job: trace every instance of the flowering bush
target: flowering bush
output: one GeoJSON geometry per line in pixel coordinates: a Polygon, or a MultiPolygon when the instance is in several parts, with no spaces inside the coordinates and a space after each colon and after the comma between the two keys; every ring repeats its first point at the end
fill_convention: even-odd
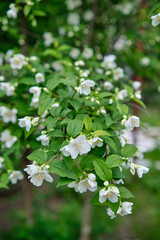
{"type": "MultiPolygon", "coordinates": [[[[141,100],[141,83],[137,81],[132,81],[130,73],[125,70],[116,55],[112,53],[108,54],[104,53],[103,47],[91,47],[90,34],[94,29],[87,30],[86,25],[91,22],[90,29],[95,22],[97,1],[95,1],[93,11],[87,10],[84,14],[82,24],[78,11],[74,12],[75,8],[81,7],[82,1],[66,1],[68,10],[66,23],[62,18],[62,25],[67,27],[59,27],[57,35],[48,31],[43,33],[40,41],[44,43],[34,55],[25,53],[26,41],[25,36],[21,40],[21,51],[8,50],[2,57],[0,83],[1,104],[0,108],[1,126],[1,139],[2,145],[0,163],[0,187],[7,188],[9,181],[14,184],[23,179],[22,159],[26,158],[31,161],[23,170],[28,174],[28,178],[32,184],[38,187],[42,185],[44,180],[48,182],[53,182],[52,172],[59,176],[58,187],[65,185],[81,193],[89,191],[94,192],[91,204],[108,205],[107,212],[112,219],[118,215],[124,216],[132,213],[132,207],[133,203],[126,201],[134,196],[126,187],[118,184],[125,184],[124,166],[129,166],[132,175],[137,174],[139,178],[148,172],[148,168],[134,163],[138,149],[134,144],[130,144],[123,136],[123,130],[133,131],[143,125],[139,117],[133,114],[132,103],[136,103],[142,107],[146,107],[141,100]],[[86,37],[87,31],[89,41],[81,46],[80,39],[82,33],[82,39],[86,37]],[[67,31],[65,42],[63,38],[67,31]]],[[[37,17],[42,17],[46,14],[37,8],[41,3],[31,1],[27,2],[17,1],[16,4],[10,4],[6,14],[9,20],[16,20],[20,11],[24,20],[28,19],[32,27],[37,27],[37,17]]],[[[125,15],[129,15],[135,5],[129,4],[125,8],[120,4],[116,4],[115,9],[125,15]]],[[[129,46],[126,37],[122,35],[115,43],[114,48],[119,52],[125,45],[129,46]]],[[[159,14],[151,18],[153,26],[159,25],[159,14]]],[[[143,59],[143,65],[147,64],[147,59],[143,59]]],[[[96,38],[101,39],[98,32],[96,38]]]]}

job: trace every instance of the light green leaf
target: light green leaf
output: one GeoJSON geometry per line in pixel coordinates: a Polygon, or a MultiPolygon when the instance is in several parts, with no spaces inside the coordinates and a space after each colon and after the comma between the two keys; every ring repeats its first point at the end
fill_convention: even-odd
{"type": "Polygon", "coordinates": [[[95,160],[94,159],[93,164],[95,168],[96,173],[103,181],[107,181],[111,179],[112,177],[112,172],[108,165],[103,161],[99,159],[100,160],[95,160]]]}
{"type": "Polygon", "coordinates": [[[48,158],[47,153],[41,150],[37,150],[33,151],[29,156],[28,154],[27,159],[32,161],[36,161],[37,164],[42,164],[47,161],[48,158]]]}
{"type": "Polygon", "coordinates": [[[55,98],[51,98],[44,100],[40,105],[38,111],[38,113],[40,116],[43,115],[46,110],[48,110],[51,105],[55,102],[55,98]]]}
{"type": "Polygon", "coordinates": [[[106,162],[107,164],[110,168],[119,166],[120,165],[124,162],[119,155],[113,154],[111,154],[111,155],[107,157],[106,162]]]}
{"type": "Polygon", "coordinates": [[[119,190],[120,192],[121,198],[133,198],[134,197],[132,193],[125,187],[121,186],[120,188],[119,186],[119,190]]]}
{"type": "Polygon", "coordinates": [[[87,131],[91,131],[92,129],[92,119],[87,115],[86,115],[83,120],[84,124],[85,124],[85,128],[87,131]]]}
{"type": "Polygon", "coordinates": [[[123,157],[129,158],[133,156],[136,152],[137,151],[137,147],[135,145],[131,144],[126,144],[122,147],[121,152],[123,157]]]}
{"type": "Polygon", "coordinates": [[[68,135],[72,137],[76,137],[77,135],[81,133],[83,126],[83,122],[81,120],[75,119],[74,120],[70,120],[67,126],[67,131],[68,135]]]}

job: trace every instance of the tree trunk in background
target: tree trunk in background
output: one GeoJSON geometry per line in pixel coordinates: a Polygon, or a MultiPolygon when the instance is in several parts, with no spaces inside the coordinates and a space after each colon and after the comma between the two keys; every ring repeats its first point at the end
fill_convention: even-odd
{"type": "Polygon", "coordinates": [[[91,222],[91,204],[89,203],[91,199],[92,195],[91,192],[87,191],[84,201],[83,209],[82,222],[81,229],[81,233],[80,240],[90,240],[91,225],[90,220],[91,222]]]}

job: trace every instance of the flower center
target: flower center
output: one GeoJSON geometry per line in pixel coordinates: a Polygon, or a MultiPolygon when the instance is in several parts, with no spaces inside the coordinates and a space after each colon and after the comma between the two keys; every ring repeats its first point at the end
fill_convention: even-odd
{"type": "Polygon", "coordinates": [[[112,197],[112,195],[113,195],[110,191],[107,195],[108,198],[112,197]]]}

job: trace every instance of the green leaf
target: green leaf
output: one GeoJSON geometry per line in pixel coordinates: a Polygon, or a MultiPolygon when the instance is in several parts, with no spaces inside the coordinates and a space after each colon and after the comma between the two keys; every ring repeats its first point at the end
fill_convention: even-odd
{"type": "Polygon", "coordinates": [[[36,9],[38,10],[34,10],[33,13],[35,16],[40,16],[41,17],[46,16],[46,13],[43,11],[36,9]]]}
{"type": "Polygon", "coordinates": [[[107,128],[111,126],[113,124],[113,120],[111,118],[110,116],[109,118],[108,114],[106,117],[105,115],[105,120],[107,128]]]}
{"type": "Polygon", "coordinates": [[[112,172],[108,165],[103,161],[99,159],[100,160],[95,160],[94,159],[93,164],[95,168],[96,173],[103,181],[107,181],[111,179],[112,177],[112,172]]]}
{"type": "Polygon", "coordinates": [[[79,100],[77,99],[73,99],[69,101],[69,102],[76,111],[78,112],[78,111],[81,106],[81,104],[79,100]]]}
{"type": "Polygon", "coordinates": [[[33,78],[29,77],[24,77],[20,79],[19,78],[19,83],[27,85],[35,85],[36,83],[36,82],[33,78]]]}
{"type": "Polygon", "coordinates": [[[107,92],[103,92],[99,94],[99,97],[102,98],[109,97],[113,96],[113,93],[107,92]]]}
{"type": "Polygon", "coordinates": [[[146,109],[146,105],[139,99],[135,97],[134,99],[133,97],[133,101],[134,101],[144,108],[146,109]]]}
{"type": "Polygon", "coordinates": [[[75,119],[74,120],[70,120],[67,126],[67,131],[68,135],[72,137],[76,137],[77,135],[81,133],[83,126],[83,122],[81,120],[75,119]]]}
{"type": "Polygon", "coordinates": [[[53,117],[54,117],[57,116],[55,117],[59,116],[62,109],[60,105],[59,107],[55,107],[51,108],[50,112],[53,117]]]}
{"type": "Polygon", "coordinates": [[[4,163],[6,170],[12,170],[13,168],[13,164],[11,160],[7,155],[8,154],[5,154],[3,155],[4,159],[4,163]]]}
{"type": "Polygon", "coordinates": [[[42,123],[47,126],[47,128],[48,132],[51,128],[54,128],[59,119],[58,117],[54,118],[50,116],[48,117],[47,118],[45,122],[42,123]]]}
{"type": "Polygon", "coordinates": [[[69,169],[70,171],[72,169],[73,165],[73,160],[70,156],[68,157],[63,156],[64,161],[66,165],[69,169]]]}
{"type": "Polygon", "coordinates": [[[55,130],[49,133],[48,136],[61,137],[65,136],[64,135],[63,131],[59,129],[55,129],[55,130]]]}
{"type": "Polygon", "coordinates": [[[75,173],[72,169],[72,171],[68,169],[68,168],[65,163],[61,160],[57,159],[53,159],[49,164],[50,168],[49,167],[50,172],[55,173],[60,176],[63,177],[67,177],[72,179],[76,179],[77,178],[75,173]]]}
{"type": "Polygon", "coordinates": [[[123,157],[129,158],[133,156],[136,152],[137,151],[137,147],[135,145],[131,144],[126,144],[122,147],[121,152],[123,157]]]}
{"type": "Polygon", "coordinates": [[[119,166],[120,165],[124,162],[119,155],[113,154],[111,154],[111,155],[107,157],[106,162],[107,164],[110,168],[119,166]]]}
{"type": "Polygon", "coordinates": [[[25,131],[24,129],[25,138],[26,140],[29,136],[30,135],[31,135],[36,128],[37,127],[31,126],[31,128],[28,133],[25,128],[25,131]]]}
{"type": "Polygon", "coordinates": [[[115,168],[111,168],[112,172],[112,177],[116,179],[118,179],[125,178],[124,174],[120,171],[119,167],[113,167],[115,168]]]}
{"type": "Polygon", "coordinates": [[[85,128],[87,131],[91,131],[92,129],[92,119],[87,115],[86,115],[83,120],[84,124],[85,124],[85,128]]]}
{"type": "Polygon", "coordinates": [[[129,110],[127,105],[125,104],[123,104],[117,103],[117,109],[119,110],[120,114],[125,115],[127,114],[129,110]]]}
{"type": "Polygon", "coordinates": [[[9,181],[9,174],[7,173],[3,173],[0,178],[0,182],[4,185],[7,185],[9,181]]]}
{"type": "Polygon", "coordinates": [[[68,115],[69,112],[70,114],[71,110],[72,109],[67,109],[63,110],[60,114],[61,117],[63,118],[68,115]]]}
{"type": "Polygon", "coordinates": [[[119,190],[120,192],[121,198],[133,198],[134,197],[132,193],[125,187],[121,186],[120,188],[119,186],[119,190]]]}
{"type": "Polygon", "coordinates": [[[83,170],[90,170],[94,168],[93,164],[93,160],[100,160],[98,159],[102,160],[100,158],[94,155],[85,155],[87,156],[83,156],[81,160],[80,164],[83,170]]]}
{"type": "Polygon", "coordinates": [[[46,110],[48,110],[51,105],[55,102],[55,98],[51,98],[47,99],[40,104],[38,111],[38,113],[40,116],[43,115],[46,110]]]}
{"type": "Polygon", "coordinates": [[[115,143],[112,139],[113,138],[111,138],[107,136],[103,136],[102,139],[108,144],[111,149],[112,150],[113,149],[116,153],[117,151],[117,147],[115,143]]]}
{"type": "Polygon", "coordinates": [[[58,187],[66,185],[74,181],[72,180],[74,179],[70,179],[65,177],[60,177],[57,185],[56,188],[58,188],[58,187]]]}
{"type": "Polygon", "coordinates": [[[47,49],[43,52],[43,56],[52,56],[58,59],[62,59],[62,55],[58,50],[52,49],[47,49]]]}
{"type": "Polygon", "coordinates": [[[110,134],[106,131],[102,130],[99,130],[95,131],[91,134],[94,136],[104,136],[105,135],[110,136],[110,134]]]}
{"type": "Polygon", "coordinates": [[[37,150],[33,151],[29,156],[28,154],[27,159],[32,161],[36,161],[37,164],[42,164],[47,161],[48,158],[47,153],[41,150],[37,150]]]}

